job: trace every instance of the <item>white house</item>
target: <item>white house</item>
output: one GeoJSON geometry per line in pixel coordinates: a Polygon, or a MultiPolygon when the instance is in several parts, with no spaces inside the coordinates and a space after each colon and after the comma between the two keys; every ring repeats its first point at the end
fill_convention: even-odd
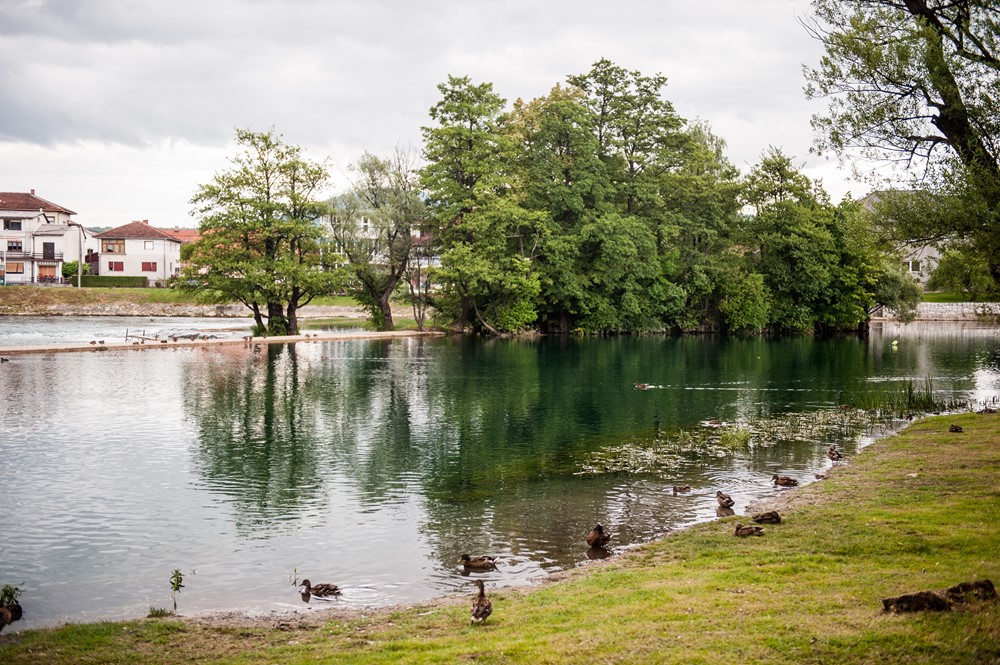
{"type": "Polygon", "coordinates": [[[141,276],[146,277],[150,286],[174,276],[179,272],[181,241],[166,232],[149,225],[148,219],[134,222],[94,235],[100,242],[100,247],[95,260],[91,260],[91,274],[118,276],[141,276]]]}
{"type": "Polygon", "coordinates": [[[2,222],[0,229],[0,284],[58,283],[62,281],[62,263],[70,261],[79,261],[83,253],[86,235],[82,226],[70,219],[75,212],[36,196],[33,188],[30,193],[10,192],[0,192],[0,218],[2,222]]]}
{"type": "MultiPolygon", "coordinates": [[[[895,247],[901,256],[903,269],[921,285],[925,285],[941,258],[941,250],[938,244],[926,242],[922,243],[902,242],[895,247]]],[[[886,196],[887,192],[874,191],[858,201],[865,210],[871,210],[886,196]]],[[[907,192],[892,192],[893,195],[905,195],[907,192]]]]}

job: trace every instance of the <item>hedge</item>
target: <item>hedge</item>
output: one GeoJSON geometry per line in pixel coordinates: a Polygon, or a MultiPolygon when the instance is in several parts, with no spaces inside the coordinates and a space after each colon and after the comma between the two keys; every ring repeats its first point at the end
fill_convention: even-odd
{"type": "Polygon", "coordinates": [[[148,286],[148,278],[141,276],[112,276],[90,275],[83,275],[81,285],[83,287],[117,287],[144,288],[148,286]]]}

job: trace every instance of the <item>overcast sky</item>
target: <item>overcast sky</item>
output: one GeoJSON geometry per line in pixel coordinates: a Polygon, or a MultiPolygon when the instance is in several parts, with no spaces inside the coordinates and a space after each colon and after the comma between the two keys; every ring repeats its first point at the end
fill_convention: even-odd
{"type": "Polygon", "coordinates": [[[822,50],[798,22],[809,16],[809,0],[491,0],[284,0],[0,0],[0,191],[29,191],[78,212],[76,220],[89,226],[116,226],[140,218],[162,227],[196,226],[188,203],[197,186],[228,165],[235,127],[265,130],[272,126],[314,159],[330,158],[339,189],[344,189],[343,171],[365,151],[386,155],[397,146],[421,148],[420,126],[429,124],[428,109],[438,100],[437,86],[450,74],[493,83],[495,91],[509,100],[539,97],[571,74],[585,73],[600,57],[647,75],[662,73],[669,81],[664,94],[683,118],[705,120],[728,144],[728,157],[745,173],[769,145],[782,147],[811,178],[821,178],[836,202],[849,190],[857,199],[868,191],[834,161],[808,154],[813,138],[809,118],[825,104],[804,100],[802,66],[818,64],[822,50]]]}

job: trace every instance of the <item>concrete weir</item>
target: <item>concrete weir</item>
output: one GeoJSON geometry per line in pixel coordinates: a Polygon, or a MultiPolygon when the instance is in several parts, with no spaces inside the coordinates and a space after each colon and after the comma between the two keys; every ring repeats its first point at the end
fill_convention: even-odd
{"type": "Polygon", "coordinates": [[[298,335],[223,339],[165,340],[148,340],[144,343],[126,342],[82,343],[0,347],[1,357],[34,354],[74,352],[92,352],[114,350],[129,350],[142,351],[156,349],[187,347],[200,347],[226,345],[241,345],[246,346],[270,344],[306,343],[322,341],[335,341],[365,339],[377,339],[415,337],[436,337],[445,335],[439,332],[398,331],[378,332],[363,331],[346,333],[313,333],[298,335]]]}

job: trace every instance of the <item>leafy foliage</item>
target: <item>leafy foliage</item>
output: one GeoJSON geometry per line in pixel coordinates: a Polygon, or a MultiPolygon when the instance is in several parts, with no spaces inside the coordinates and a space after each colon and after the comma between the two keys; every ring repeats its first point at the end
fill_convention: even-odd
{"type": "Polygon", "coordinates": [[[239,301],[252,311],[258,331],[275,335],[296,334],[298,327],[296,311],[318,295],[329,293],[339,281],[337,273],[324,269],[324,233],[317,221],[327,213],[328,207],[318,196],[329,180],[325,165],[304,160],[301,148],[287,144],[272,130],[260,132],[238,129],[235,137],[242,151],[232,160],[232,168],[216,174],[211,182],[200,186],[192,201],[202,237],[196,244],[182,284],[192,289],[206,289],[221,301],[239,301]]]}
{"type": "MultiPolygon", "coordinates": [[[[829,99],[828,111],[812,120],[818,132],[817,148],[844,154],[854,151],[873,159],[887,161],[910,171],[913,189],[923,190],[935,197],[936,213],[913,218],[917,223],[907,228],[911,239],[947,238],[963,241],[987,263],[992,279],[1000,285],[1000,109],[997,105],[997,91],[1000,84],[1000,35],[996,3],[989,0],[908,0],[904,2],[881,0],[813,0],[816,19],[808,28],[827,50],[818,67],[807,70],[807,95],[829,99]]],[[[921,198],[909,197],[900,203],[921,204],[921,198]]]]}

